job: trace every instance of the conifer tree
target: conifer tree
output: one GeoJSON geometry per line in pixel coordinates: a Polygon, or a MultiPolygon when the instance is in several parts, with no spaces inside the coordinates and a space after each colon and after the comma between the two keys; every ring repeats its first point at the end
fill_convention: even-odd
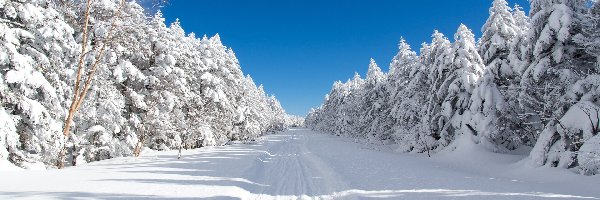
{"type": "Polygon", "coordinates": [[[518,31],[519,27],[516,24],[510,9],[505,0],[495,0],[490,10],[490,16],[482,29],[483,35],[480,42],[479,51],[486,66],[483,76],[474,90],[471,99],[470,108],[471,114],[470,119],[465,119],[467,124],[473,128],[477,136],[477,141],[487,147],[495,151],[502,151],[516,149],[521,143],[521,130],[517,115],[518,108],[515,96],[518,95],[518,73],[513,70],[509,56],[512,44],[519,36],[518,31]]]}
{"type": "Polygon", "coordinates": [[[360,133],[364,134],[364,138],[366,138],[373,142],[381,141],[379,133],[376,132],[376,127],[372,126],[378,123],[374,120],[376,120],[381,112],[383,108],[382,102],[383,98],[383,83],[385,75],[376,63],[374,59],[371,58],[365,81],[364,88],[361,89],[361,105],[365,107],[360,114],[360,124],[359,129],[360,133]]]}
{"type": "Polygon", "coordinates": [[[595,69],[585,61],[587,56],[585,50],[575,42],[574,37],[581,33],[583,20],[585,15],[585,0],[570,1],[562,0],[537,0],[531,2],[531,10],[532,22],[529,36],[532,46],[532,62],[522,76],[521,85],[520,103],[525,108],[524,112],[529,115],[526,119],[531,126],[527,129],[536,142],[535,146],[530,155],[534,164],[539,166],[547,164],[564,167],[572,167],[577,164],[575,157],[571,152],[579,150],[579,145],[573,142],[573,138],[581,136],[576,133],[556,131],[561,124],[561,119],[573,104],[565,94],[570,90],[577,80],[583,79],[582,75],[595,69]],[[551,146],[563,146],[559,149],[550,151],[551,146]],[[553,155],[562,154],[557,157],[553,155]]]}
{"type": "Polygon", "coordinates": [[[48,1],[12,1],[4,1],[0,9],[0,33],[0,87],[0,159],[8,160],[19,166],[27,168],[28,163],[42,162],[46,164],[54,164],[60,150],[60,144],[64,142],[61,138],[61,122],[64,116],[64,99],[72,94],[65,86],[70,83],[66,79],[69,70],[78,47],[72,35],[74,31],[65,22],[60,14],[55,9],[46,6],[48,1]]]}
{"type": "Polygon", "coordinates": [[[484,69],[483,63],[475,47],[475,42],[474,35],[465,25],[461,24],[458,29],[454,37],[455,41],[452,45],[451,51],[446,57],[447,59],[440,71],[447,71],[447,75],[437,92],[438,95],[442,101],[439,116],[436,121],[439,123],[439,132],[441,145],[445,146],[455,139],[456,136],[461,133],[468,134],[475,134],[472,127],[468,124],[464,124],[464,119],[469,117],[467,111],[469,106],[469,102],[473,89],[481,77],[484,69]]]}
{"type": "Polygon", "coordinates": [[[395,80],[406,80],[401,84],[397,85],[391,99],[393,100],[391,104],[392,107],[390,115],[396,120],[393,127],[395,140],[399,143],[399,149],[406,152],[415,150],[421,152],[426,151],[426,148],[421,146],[419,142],[429,138],[434,139],[425,135],[428,131],[425,127],[422,119],[426,110],[422,105],[426,104],[427,100],[429,81],[427,77],[427,72],[425,66],[420,63],[419,58],[416,54],[404,40],[400,41],[400,51],[391,63],[397,63],[398,68],[403,70],[403,77],[395,80]]]}
{"type": "Polygon", "coordinates": [[[158,150],[193,148],[222,144],[233,138],[250,140],[262,135],[282,130],[291,123],[299,124],[301,120],[287,115],[276,98],[265,93],[262,86],[256,87],[252,79],[245,79],[234,52],[222,44],[219,36],[199,39],[193,34],[186,35],[178,20],[167,26],[160,12],[148,19],[143,8],[134,1],[111,0],[105,1],[25,1],[1,1],[0,6],[0,88],[0,158],[24,168],[40,161],[48,166],[60,167],[122,156],[139,156],[143,148],[149,147],[158,150]]]}
{"type": "Polygon", "coordinates": [[[436,30],[432,36],[432,42],[427,47],[428,52],[421,56],[422,63],[429,66],[428,79],[431,84],[429,88],[429,93],[427,97],[427,110],[426,115],[423,119],[429,128],[429,133],[436,141],[440,139],[440,132],[442,128],[439,120],[443,98],[437,91],[441,86],[445,78],[449,72],[448,70],[444,70],[447,57],[451,48],[451,43],[444,35],[436,30]]]}

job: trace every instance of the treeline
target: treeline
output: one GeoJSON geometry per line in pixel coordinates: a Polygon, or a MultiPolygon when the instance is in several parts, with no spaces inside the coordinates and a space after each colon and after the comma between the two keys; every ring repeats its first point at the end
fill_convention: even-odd
{"type": "Polygon", "coordinates": [[[418,56],[403,39],[399,46],[400,51],[392,60],[388,73],[384,73],[372,59],[365,80],[358,75],[344,83],[337,81],[322,105],[311,112],[306,119],[307,126],[313,129],[361,139],[368,142],[383,144],[397,144],[403,152],[434,153],[450,147],[456,147],[466,141],[481,145],[495,152],[507,152],[524,147],[533,148],[529,157],[531,165],[568,168],[587,175],[600,174],[600,137],[599,133],[600,91],[600,4],[583,0],[532,0],[529,16],[518,6],[511,8],[505,0],[495,0],[489,11],[490,15],[482,30],[483,34],[477,43],[472,32],[464,25],[460,25],[451,43],[442,33],[434,31],[431,43],[423,43],[418,56]]]}
{"type": "Polygon", "coordinates": [[[136,155],[145,147],[157,150],[200,147],[223,144],[231,140],[246,140],[284,129],[291,123],[301,123],[297,117],[287,115],[275,97],[267,95],[261,86],[256,86],[251,77],[244,75],[233,51],[222,44],[219,36],[197,38],[193,33],[186,35],[178,20],[167,26],[160,12],[151,17],[145,14],[144,8],[134,1],[113,0],[93,1],[59,0],[0,0],[0,159],[25,168],[35,163],[53,166],[61,162],[58,156],[62,148],[67,150],[67,166],[116,157],[136,155]],[[74,115],[72,127],[67,138],[62,131],[75,91],[79,62],[84,66],[81,82],[91,79],[92,83],[78,112],[74,115]],[[95,64],[99,65],[94,73],[92,69],[95,64]],[[85,24],[89,31],[85,34],[85,24]]]}

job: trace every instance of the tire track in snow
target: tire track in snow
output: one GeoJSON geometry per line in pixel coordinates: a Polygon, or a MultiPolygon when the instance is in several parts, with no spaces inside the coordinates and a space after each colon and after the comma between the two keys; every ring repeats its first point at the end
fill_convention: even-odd
{"type": "Polygon", "coordinates": [[[311,152],[307,145],[310,141],[310,137],[306,137],[304,131],[289,131],[281,135],[282,140],[269,146],[263,154],[257,157],[255,164],[245,173],[255,175],[251,179],[261,183],[268,184],[268,186],[257,188],[257,194],[252,199],[287,199],[294,197],[297,199],[308,199],[325,196],[336,192],[347,187],[347,182],[339,175],[319,157],[311,152]]]}
{"type": "MultiPolygon", "coordinates": [[[[222,147],[210,147],[185,151],[182,159],[176,159],[177,151],[153,152],[138,158],[119,158],[96,162],[63,170],[52,170],[39,172],[23,171],[0,173],[0,199],[71,199],[79,197],[83,199],[243,199],[459,199],[600,199],[597,189],[598,177],[584,177],[573,174],[546,171],[540,174],[553,176],[550,178],[533,179],[494,170],[470,171],[471,167],[453,169],[448,162],[421,156],[365,149],[360,145],[338,137],[307,130],[289,130],[276,135],[265,136],[255,144],[238,144],[222,147]]],[[[506,172],[511,172],[513,165],[504,165],[506,172]]]]}

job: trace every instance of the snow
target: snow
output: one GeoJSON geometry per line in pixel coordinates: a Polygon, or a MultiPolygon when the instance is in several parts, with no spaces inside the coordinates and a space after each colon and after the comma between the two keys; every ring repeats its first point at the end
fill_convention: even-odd
{"type": "Polygon", "coordinates": [[[6,161],[5,159],[8,157],[9,153],[7,150],[7,147],[16,146],[18,143],[18,136],[16,133],[16,126],[14,121],[10,114],[8,114],[4,108],[0,108],[0,162],[2,161],[6,161]]]}
{"type": "Polygon", "coordinates": [[[6,173],[14,171],[22,171],[23,169],[18,167],[6,160],[0,159],[0,173],[6,173]]]}
{"type": "Polygon", "coordinates": [[[600,111],[600,107],[596,106],[594,103],[587,101],[583,101],[576,104],[569,109],[564,116],[560,120],[562,126],[557,127],[557,130],[564,134],[570,131],[574,132],[580,130],[584,130],[583,139],[585,140],[592,137],[593,131],[594,127],[598,126],[598,116],[600,111]]]}
{"type": "Polygon", "coordinates": [[[113,70],[113,75],[115,78],[116,82],[121,83],[124,81],[125,81],[125,77],[123,77],[123,66],[128,64],[124,63],[121,63],[121,64],[115,66],[115,68],[113,70]]]}
{"type": "Polygon", "coordinates": [[[212,131],[209,126],[203,125],[200,130],[202,139],[202,146],[215,146],[217,143],[215,139],[215,137],[212,131]]]}
{"type": "Polygon", "coordinates": [[[46,167],[44,163],[40,162],[29,163],[27,162],[23,162],[22,164],[25,169],[36,171],[42,171],[46,170],[46,167]]]}
{"type": "Polygon", "coordinates": [[[581,169],[582,174],[600,174],[600,133],[585,142],[582,146],[579,152],[578,159],[581,169]]]}
{"type": "MultiPolygon", "coordinates": [[[[279,134],[263,137],[253,144],[234,144],[230,146],[208,147],[192,150],[184,150],[182,159],[177,160],[177,151],[155,152],[147,151],[140,157],[119,158],[101,161],[62,170],[0,172],[0,199],[63,199],[67,198],[120,199],[208,198],[213,199],[366,199],[517,199],[600,199],[597,187],[600,183],[600,176],[582,176],[555,168],[531,168],[519,161],[525,156],[489,153],[476,145],[461,144],[453,151],[443,151],[429,158],[419,154],[406,154],[396,153],[379,145],[380,150],[352,142],[348,139],[301,129],[292,129],[279,134]]],[[[468,138],[460,138],[456,140],[467,142],[468,138]]]]}
{"type": "Polygon", "coordinates": [[[28,3],[26,3],[22,9],[20,9],[19,17],[25,21],[38,21],[44,19],[44,16],[42,12],[42,9],[32,4],[28,3]]]}
{"type": "Polygon", "coordinates": [[[42,124],[44,121],[44,117],[45,119],[48,115],[46,108],[41,104],[37,101],[24,97],[21,104],[21,109],[23,109],[24,113],[26,113],[30,120],[33,124],[42,124]]]}
{"type": "Polygon", "coordinates": [[[100,125],[96,125],[91,127],[86,131],[93,133],[94,132],[103,132],[107,130],[102,126],[100,125]]]}
{"type": "Polygon", "coordinates": [[[600,165],[598,157],[600,154],[600,140],[596,131],[597,127],[598,119],[600,108],[593,103],[588,101],[581,101],[571,107],[556,125],[546,127],[540,136],[535,147],[531,152],[529,159],[529,163],[533,166],[552,165],[563,168],[568,168],[575,161],[580,164],[576,168],[581,174],[592,175],[600,173],[600,165]],[[582,146],[574,153],[570,148],[570,143],[565,139],[574,138],[581,142],[582,146]]]}

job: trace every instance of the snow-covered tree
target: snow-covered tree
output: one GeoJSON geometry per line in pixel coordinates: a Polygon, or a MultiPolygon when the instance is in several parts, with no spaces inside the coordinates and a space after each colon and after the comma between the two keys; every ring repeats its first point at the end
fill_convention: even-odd
{"type": "Polygon", "coordinates": [[[401,70],[403,71],[397,80],[403,82],[397,83],[391,98],[391,111],[390,115],[396,120],[393,127],[395,140],[399,143],[400,150],[405,151],[414,151],[423,152],[428,149],[425,144],[425,140],[429,139],[433,140],[433,138],[426,136],[427,130],[423,120],[422,120],[427,109],[423,107],[427,102],[429,80],[427,76],[427,69],[421,63],[417,55],[403,39],[400,43],[400,50],[396,57],[392,60],[392,66],[398,66],[396,72],[401,70]]]}
{"type": "Polygon", "coordinates": [[[533,59],[531,64],[524,73],[521,82],[522,91],[520,97],[520,101],[529,115],[527,121],[533,125],[528,131],[537,139],[535,146],[530,155],[533,164],[538,166],[545,165],[565,167],[574,167],[578,165],[576,152],[580,149],[581,145],[578,138],[582,138],[582,132],[565,131],[563,127],[570,128],[570,124],[565,124],[564,118],[568,111],[574,110],[575,101],[567,94],[578,80],[584,79],[586,74],[598,74],[596,67],[589,62],[588,55],[584,48],[573,39],[582,32],[582,25],[585,20],[586,9],[584,0],[567,1],[559,0],[537,0],[531,2],[532,28],[529,35],[532,46],[533,59]]]}
{"type": "Polygon", "coordinates": [[[599,5],[596,1],[576,0],[531,0],[530,18],[517,4],[512,10],[505,0],[494,0],[490,11],[490,16],[482,29],[483,35],[476,47],[474,36],[466,26],[460,25],[452,44],[440,33],[435,30],[431,44],[423,44],[418,58],[405,42],[401,42],[400,51],[390,65],[390,71],[382,82],[386,86],[384,91],[373,83],[374,70],[370,70],[365,81],[358,76],[346,83],[336,82],[322,105],[310,112],[305,121],[308,127],[373,143],[386,140],[384,127],[392,125],[394,140],[402,151],[423,152],[438,151],[448,146],[460,136],[464,136],[497,152],[511,151],[523,145],[534,146],[529,158],[534,166],[548,166],[577,169],[582,174],[591,175],[600,173],[598,158],[600,154],[598,117],[600,110],[598,94],[599,81],[598,34],[599,5]]]}
{"type": "MultiPolygon", "coordinates": [[[[485,65],[488,66],[494,62],[506,58],[509,52],[509,47],[512,41],[518,34],[518,27],[514,19],[510,8],[505,0],[494,0],[489,11],[489,17],[481,30],[483,33],[482,37],[479,42],[478,51],[485,65]]],[[[504,69],[505,71],[511,69],[504,69]]],[[[508,65],[503,67],[509,67],[508,65]]]]}
{"type": "Polygon", "coordinates": [[[479,52],[486,67],[482,77],[475,88],[471,97],[470,109],[471,115],[470,119],[465,119],[467,124],[472,127],[478,142],[495,151],[515,150],[521,143],[521,129],[517,114],[518,112],[518,103],[515,97],[518,93],[518,87],[519,75],[512,67],[512,61],[509,57],[511,46],[516,39],[520,36],[519,31],[510,8],[505,0],[495,0],[490,11],[490,16],[482,29],[483,35],[480,41],[479,52]]]}
{"type": "Polygon", "coordinates": [[[512,13],[516,28],[513,29],[516,34],[511,43],[508,58],[512,67],[514,72],[517,73],[519,78],[530,63],[531,57],[531,50],[529,47],[529,41],[528,34],[530,27],[530,19],[525,13],[519,5],[515,5],[512,13]]]}
{"type": "MultiPolygon", "coordinates": [[[[86,21],[71,21],[76,28],[76,33],[83,42],[87,43],[83,65],[93,69],[96,64],[98,66],[94,73],[83,74],[84,80],[91,76],[91,86],[82,100],[81,107],[73,119],[73,134],[69,135],[67,149],[73,156],[72,164],[100,160],[114,157],[131,155],[137,139],[135,127],[129,122],[130,117],[135,117],[131,107],[131,101],[128,94],[139,92],[140,84],[144,76],[132,62],[138,63],[141,57],[139,53],[144,52],[140,41],[143,41],[146,20],[141,6],[133,2],[114,1],[90,1],[89,30],[88,34],[85,38],[86,30],[81,27],[86,21]],[[129,52],[136,52],[138,55],[133,55],[129,52]]],[[[82,14],[87,8],[86,2],[82,1],[75,7],[83,9],[74,11],[82,14]]]]}
{"type": "Polygon", "coordinates": [[[252,79],[245,78],[233,51],[222,44],[219,36],[199,39],[193,34],[186,35],[178,20],[167,26],[160,12],[148,18],[143,7],[134,1],[111,0],[103,1],[0,1],[0,108],[0,159],[9,161],[22,167],[28,167],[31,163],[42,162],[48,165],[59,163],[57,157],[67,157],[71,164],[139,154],[142,148],[149,147],[159,150],[182,148],[195,148],[223,143],[234,138],[250,139],[285,128],[291,123],[300,124],[300,120],[287,115],[276,98],[266,94],[262,86],[256,87],[252,79]],[[61,130],[71,102],[81,102],[81,107],[77,106],[78,114],[74,115],[72,127],[64,139],[61,130]],[[84,96],[73,101],[75,80],[78,73],[77,67],[82,65],[81,86],[77,92],[84,96]],[[78,66],[79,54],[83,60],[78,66]]]}
{"type": "MultiPolygon", "coordinates": [[[[313,129],[331,133],[338,135],[342,135],[355,138],[366,139],[368,134],[373,134],[373,132],[366,133],[360,130],[365,129],[370,130],[372,124],[366,122],[369,118],[365,118],[367,112],[370,108],[363,103],[366,101],[365,94],[365,90],[366,80],[361,78],[359,74],[355,73],[354,77],[345,83],[339,81],[335,82],[330,93],[326,95],[324,103],[318,108],[312,110],[307,117],[305,121],[306,126],[313,129]]],[[[377,82],[376,78],[383,78],[380,69],[375,68],[376,64],[372,61],[371,66],[371,70],[372,84],[377,82]]],[[[373,135],[371,135],[371,142],[374,139],[373,135]]]]}
{"type": "Polygon", "coordinates": [[[575,41],[582,46],[584,46],[587,53],[589,57],[581,58],[584,59],[591,59],[587,62],[593,62],[600,63],[598,59],[600,56],[600,3],[594,2],[582,21],[582,27],[581,34],[574,36],[575,41]],[[595,60],[592,58],[597,58],[595,60]]]}
{"type": "Polygon", "coordinates": [[[11,1],[2,1],[0,16],[0,63],[0,114],[2,118],[0,140],[0,159],[8,160],[22,167],[27,167],[29,163],[42,162],[49,164],[54,163],[60,149],[60,144],[64,142],[60,136],[62,119],[64,115],[64,100],[66,96],[71,96],[69,90],[65,87],[68,83],[69,72],[77,46],[72,36],[74,29],[67,25],[60,14],[54,9],[47,6],[47,1],[11,1]]]}
{"type": "MultiPolygon", "coordinates": [[[[450,54],[451,46],[450,41],[441,33],[436,30],[432,36],[432,42],[424,48],[425,52],[420,57],[424,65],[429,66],[428,77],[430,85],[429,89],[429,93],[427,97],[427,112],[423,119],[429,128],[429,135],[437,141],[441,138],[440,133],[443,127],[438,122],[440,115],[444,98],[441,94],[438,93],[438,89],[442,87],[443,82],[450,72],[450,71],[446,69],[445,64],[449,58],[446,57],[450,54]]],[[[436,144],[431,144],[432,148],[438,145],[436,144]]]]}
{"type": "Polygon", "coordinates": [[[465,119],[469,117],[468,111],[470,97],[474,88],[481,77],[483,72],[484,66],[480,57],[475,47],[475,42],[474,35],[465,25],[461,24],[458,29],[454,37],[455,41],[452,45],[451,50],[447,56],[447,62],[443,65],[441,71],[448,71],[446,76],[437,92],[438,96],[442,97],[441,110],[437,118],[433,118],[433,123],[437,122],[439,127],[440,144],[444,146],[449,144],[459,134],[473,134],[473,128],[469,125],[464,123],[465,119]]]}
{"type": "Polygon", "coordinates": [[[553,143],[545,143],[549,146],[537,146],[532,153],[533,161],[542,161],[534,159],[544,159],[544,157],[533,157],[536,155],[545,155],[546,165],[567,168],[575,167],[581,174],[590,175],[600,174],[600,160],[598,159],[600,155],[600,119],[600,75],[596,74],[591,74],[575,83],[571,90],[567,94],[569,102],[578,102],[570,108],[564,116],[557,122],[557,126],[546,128],[540,137],[540,141],[547,141],[548,138],[541,137],[552,137],[553,143]]]}
{"type": "Polygon", "coordinates": [[[373,142],[378,142],[384,140],[390,139],[388,134],[387,136],[380,132],[378,132],[379,124],[378,120],[382,119],[381,114],[383,114],[385,103],[384,96],[387,95],[385,85],[383,82],[385,79],[385,75],[381,69],[379,68],[374,59],[371,59],[368,69],[364,85],[362,89],[362,95],[361,104],[364,108],[360,114],[360,118],[359,120],[360,126],[358,127],[359,133],[366,134],[363,136],[373,142]]]}
{"type": "MultiPolygon", "coordinates": [[[[531,4],[531,28],[529,34],[529,38],[532,55],[532,62],[524,72],[521,81],[522,91],[520,97],[520,102],[528,115],[527,120],[532,126],[531,131],[538,132],[547,124],[554,121],[565,113],[571,103],[561,101],[560,98],[565,92],[579,77],[578,72],[587,71],[578,58],[582,53],[583,49],[574,42],[573,37],[581,32],[581,22],[584,12],[585,0],[533,0],[531,4]]],[[[532,133],[536,138],[538,133],[532,133]]]]}
{"type": "Polygon", "coordinates": [[[343,123],[349,125],[344,125],[341,134],[347,134],[354,137],[362,136],[365,133],[360,133],[358,127],[361,126],[360,118],[361,114],[365,109],[365,107],[362,103],[362,99],[363,89],[366,81],[357,73],[355,72],[353,78],[346,83],[342,91],[343,92],[343,104],[341,105],[342,113],[344,119],[343,123]]]}

